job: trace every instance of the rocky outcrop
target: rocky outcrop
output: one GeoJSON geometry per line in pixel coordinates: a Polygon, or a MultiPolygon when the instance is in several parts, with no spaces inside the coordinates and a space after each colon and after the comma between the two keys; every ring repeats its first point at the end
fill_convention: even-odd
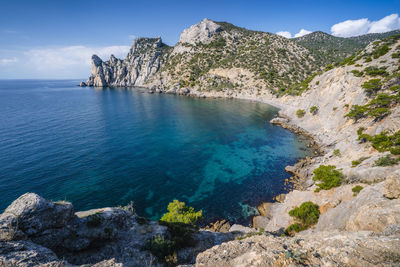
{"type": "Polygon", "coordinates": [[[256,235],[245,239],[228,242],[210,249],[198,255],[196,261],[196,267],[206,267],[217,266],[221,267],[240,266],[312,266],[398,266],[400,262],[400,230],[400,224],[395,227],[388,228],[386,232],[381,235],[377,235],[371,232],[345,233],[336,231],[322,232],[314,232],[308,231],[293,238],[287,238],[278,237],[267,234],[256,235]]]}
{"type": "MultiPolygon", "coordinates": [[[[167,239],[170,234],[167,228],[154,221],[149,221],[134,214],[129,209],[117,208],[104,208],[75,213],[72,204],[67,202],[52,202],[32,193],[26,193],[16,200],[0,215],[0,266],[38,266],[42,265],[49,266],[95,264],[94,266],[157,266],[161,264],[159,260],[146,249],[147,240],[152,239],[157,236],[163,236],[167,239]]],[[[194,246],[184,248],[178,251],[177,258],[179,263],[194,263],[197,254],[211,247],[233,239],[235,235],[231,233],[215,233],[207,231],[199,231],[194,236],[194,246]]]]}
{"type": "Polygon", "coordinates": [[[186,43],[190,44],[195,45],[199,43],[209,43],[211,39],[209,38],[213,35],[219,31],[222,31],[221,26],[212,21],[208,19],[203,19],[200,23],[193,25],[189,28],[184,30],[181,35],[179,41],[181,43],[186,43]]]}
{"type": "Polygon", "coordinates": [[[111,55],[110,59],[104,62],[96,55],[92,55],[92,72],[86,84],[90,86],[101,87],[114,86],[118,87],[133,86],[142,86],[164,65],[169,52],[169,47],[162,42],[161,38],[139,38],[134,41],[130,50],[127,56],[124,60],[118,59],[111,55]]]}

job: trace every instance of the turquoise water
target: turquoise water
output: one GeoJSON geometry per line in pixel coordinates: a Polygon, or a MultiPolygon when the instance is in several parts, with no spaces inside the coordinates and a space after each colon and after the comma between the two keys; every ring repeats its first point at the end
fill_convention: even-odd
{"type": "Polygon", "coordinates": [[[169,202],[176,198],[186,202],[198,209],[202,209],[207,218],[225,218],[238,222],[245,221],[254,211],[254,206],[284,191],[283,181],[290,176],[283,171],[286,165],[293,164],[300,158],[310,154],[306,147],[306,141],[301,141],[292,133],[279,127],[271,125],[267,122],[276,115],[277,109],[265,104],[237,100],[217,99],[202,99],[160,94],[148,94],[139,89],[117,89],[99,90],[76,87],[77,81],[54,81],[21,80],[17,81],[0,81],[0,210],[6,208],[12,201],[25,192],[35,192],[48,199],[72,201],[76,210],[122,205],[134,200],[137,213],[156,220],[164,213],[169,202]]]}

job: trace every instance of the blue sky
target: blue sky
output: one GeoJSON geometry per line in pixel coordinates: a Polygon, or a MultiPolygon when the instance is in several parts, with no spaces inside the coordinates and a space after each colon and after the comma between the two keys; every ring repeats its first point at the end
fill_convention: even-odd
{"type": "MultiPolygon", "coordinates": [[[[374,1],[334,1],[259,1],[255,0],[241,1],[160,1],[156,0],[148,1],[89,1],[39,0],[33,1],[1,0],[0,31],[0,78],[84,78],[90,74],[90,54],[94,52],[105,58],[112,52],[120,57],[124,56],[134,37],[150,37],[161,36],[166,44],[173,45],[178,41],[181,31],[206,17],[218,21],[227,21],[242,27],[275,33],[280,32],[289,32],[292,37],[303,29],[302,33],[320,30],[340,36],[358,35],[372,31],[381,31],[400,27],[398,16],[400,9],[400,0],[374,1]],[[348,20],[353,20],[346,23],[338,24],[348,20]],[[393,16],[381,21],[389,15],[393,16]],[[331,28],[336,24],[336,28],[331,28]]],[[[280,33],[288,37],[288,33],[280,33]]]]}

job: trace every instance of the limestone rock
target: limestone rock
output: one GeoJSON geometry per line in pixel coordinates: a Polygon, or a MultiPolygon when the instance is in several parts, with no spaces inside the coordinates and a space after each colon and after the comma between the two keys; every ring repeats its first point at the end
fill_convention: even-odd
{"type": "Polygon", "coordinates": [[[92,72],[87,82],[89,86],[101,87],[114,86],[124,87],[129,86],[143,86],[161,67],[164,64],[169,52],[168,46],[163,43],[160,37],[156,38],[141,38],[135,39],[127,56],[124,60],[118,59],[111,55],[110,59],[104,62],[96,55],[92,55],[92,72]]]}
{"type": "Polygon", "coordinates": [[[67,266],[71,266],[69,263],[62,260],[59,260],[55,253],[51,250],[31,242],[23,241],[0,241],[0,266],[19,266],[24,267],[45,266],[50,267],[67,266]]]}
{"type": "Polygon", "coordinates": [[[321,215],[315,229],[319,231],[339,229],[337,230],[357,231],[366,230],[376,232],[381,232],[389,226],[393,224],[400,224],[400,199],[390,200],[383,196],[383,183],[371,186],[367,186],[355,197],[348,201],[345,201],[321,215]]]}
{"type": "Polygon", "coordinates": [[[400,197],[400,175],[398,174],[391,174],[386,180],[384,184],[384,189],[383,187],[385,197],[391,199],[399,199],[400,197]]]}
{"type": "Polygon", "coordinates": [[[214,232],[229,232],[229,230],[231,227],[230,223],[226,220],[222,219],[224,220],[220,220],[213,223],[211,223],[204,228],[204,230],[206,230],[214,232]]]}
{"type": "Polygon", "coordinates": [[[210,37],[222,29],[221,28],[220,26],[214,22],[208,19],[203,19],[200,23],[193,25],[189,28],[184,30],[181,35],[180,38],[179,43],[188,43],[194,45],[195,45],[200,42],[203,43],[208,43],[210,39],[210,37]]]}
{"type": "Polygon", "coordinates": [[[212,248],[198,255],[196,259],[196,267],[217,266],[225,267],[236,266],[350,266],[396,266],[400,264],[400,240],[397,235],[379,236],[375,236],[370,232],[348,233],[339,232],[335,231],[331,232],[308,232],[294,238],[286,238],[276,237],[269,235],[262,235],[254,236],[241,240],[231,241],[212,248]]]}

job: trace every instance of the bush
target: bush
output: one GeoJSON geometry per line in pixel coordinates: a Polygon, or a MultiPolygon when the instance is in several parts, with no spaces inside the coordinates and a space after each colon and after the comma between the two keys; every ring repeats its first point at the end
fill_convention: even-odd
{"type": "Polygon", "coordinates": [[[169,203],[168,208],[168,212],[164,214],[160,220],[161,221],[169,223],[182,223],[191,225],[195,225],[195,224],[198,220],[202,218],[202,210],[195,212],[193,207],[190,207],[186,206],[184,202],[181,202],[177,200],[172,201],[174,202],[169,203]]]}
{"type": "Polygon", "coordinates": [[[340,156],[341,154],[340,150],[339,149],[335,149],[333,152],[333,155],[336,156],[340,156]]]}
{"type": "Polygon", "coordinates": [[[391,155],[387,155],[383,157],[382,157],[375,161],[374,166],[384,167],[388,166],[392,166],[398,164],[399,160],[400,159],[393,158],[389,156],[391,155]]]}
{"type": "Polygon", "coordinates": [[[175,244],[173,241],[166,239],[162,236],[158,235],[153,239],[148,239],[144,248],[152,252],[159,260],[164,261],[165,261],[166,257],[174,253],[175,248],[175,244]]]}
{"type": "Polygon", "coordinates": [[[388,46],[385,44],[381,46],[374,49],[373,53],[372,51],[373,56],[375,59],[379,58],[379,57],[384,55],[390,50],[388,46]]]}
{"type": "Polygon", "coordinates": [[[373,95],[374,94],[380,90],[382,86],[381,80],[379,79],[372,79],[368,81],[363,83],[362,88],[364,88],[366,93],[369,95],[373,95]]]}
{"type": "Polygon", "coordinates": [[[298,109],[300,110],[297,110],[296,114],[298,118],[300,118],[305,117],[303,116],[307,113],[302,109],[298,109]]]}
{"type": "Polygon", "coordinates": [[[400,89],[400,85],[395,85],[393,86],[392,86],[388,89],[395,92],[396,92],[400,89]]]}
{"type": "Polygon", "coordinates": [[[288,236],[293,236],[295,232],[296,233],[297,233],[306,229],[308,228],[303,225],[298,223],[293,223],[295,224],[291,224],[286,230],[285,228],[284,234],[288,236]]]}
{"type": "Polygon", "coordinates": [[[375,66],[370,66],[366,68],[365,67],[364,71],[367,75],[374,76],[379,76],[377,75],[383,76],[387,76],[390,74],[386,71],[386,67],[381,67],[379,68],[375,66]]]}
{"type": "Polygon", "coordinates": [[[355,167],[362,163],[363,161],[369,158],[370,157],[362,157],[358,159],[359,160],[352,161],[352,167],[355,167]]]}
{"type": "Polygon", "coordinates": [[[331,64],[328,64],[325,68],[325,69],[323,70],[328,71],[334,68],[335,67],[331,64]]]}
{"type": "Polygon", "coordinates": [[[362,77],[364,73],[363,72],[356,69],[354,70],[351,71],[351,72],[354,76],[358,77],[362,77]]]}
{"type": "Polygon", "coordinates": [[[358,185],[354,187],[353,186],[352,191],[354,196],[355,196],[364,188],[362,186],[358,185]]]}
{"type": "Polygon", "coordinates": [[[318,107],[314,105],[314,107],[313,105],[310,109],[310,113],[314,115],[316,115],[318,112],[318,107]]]}
{"type": "Polygon", "coordinates": [[[315,191],[317,192],[323,189],[324,190],[328,190],[334,187],[336,187],[340,185],[343,178],[343,174],[338,170],[336,170],[336,166],[331,165],[325,166],[326,165],[321,165],[316,169],[313,171],[314,175],[313,180],[316,181],[321,181],[321,183],[316,184],[318,188],[315,191]]]}
{"type": "Polygon", "coordinates": [[[397,146],[390,148],[390,150],[389,150],[391,154],[396,155],[400,155],[400,146],[397,146]]]}
{"type": "Polygon", "coordinates": [[[345,116],[346,117],[353,118],[355,121],[356,122],[360,119],[366,116],[367,115],[368,107],[364,106],[357,105],[353,105],[350,110],[345,116]]]}
{"type": "Polygon", "coordinates": [[[320,215],[319,206],[310,201],[301,204],[300,207],[296,207],[293,209],[289,211],[289,215],[299,220],[303,225],[304,226],[309,226],[314,224],[318,222],[319,216],[320,215]]]}

